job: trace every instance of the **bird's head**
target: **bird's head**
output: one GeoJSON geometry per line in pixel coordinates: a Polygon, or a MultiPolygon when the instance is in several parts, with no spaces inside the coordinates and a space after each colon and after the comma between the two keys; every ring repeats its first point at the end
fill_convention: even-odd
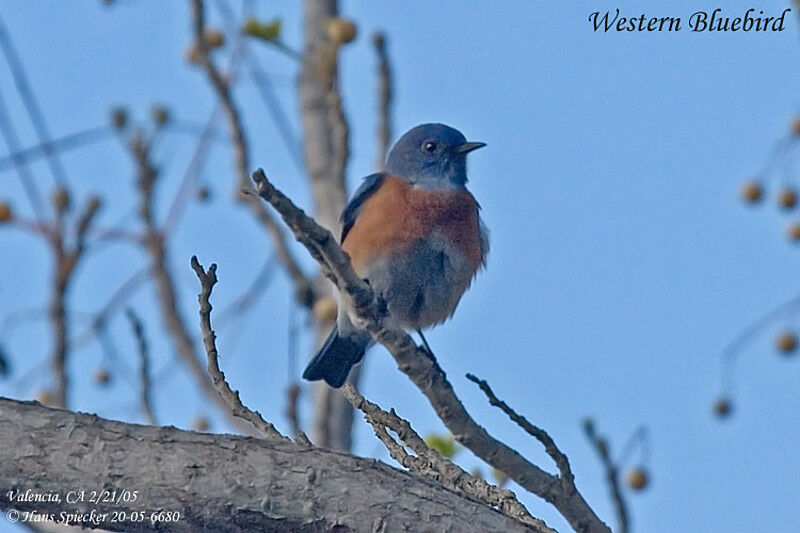
{"type": "Polygon", "coordinates": [[[385,168],[387,172],[409,181],[416,185],[431,189],[460,188],[467,182],[466,169],[466,157],[468,153],[486,145],[481,142],[468,142],[462,133],[455,129],[442,124],[423,124],[411,129],[400,138],[392,148],[388,156],[385,168]]]}

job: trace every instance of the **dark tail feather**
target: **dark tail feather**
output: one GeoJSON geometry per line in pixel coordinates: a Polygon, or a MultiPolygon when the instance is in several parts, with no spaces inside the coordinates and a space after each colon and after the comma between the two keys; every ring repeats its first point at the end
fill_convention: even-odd
{"type": "Polygon", "coordinates": [[[353,337],[343,337],[339,335],[336,326],[333,330],[320,350],[307,366],[302,377],[307,380],[312,381],[323,379],[331,386],[335,388],[341,387],[345,381],[351,368],[363,358],[368,342],[361,339],[357,336],[353,337]]]}

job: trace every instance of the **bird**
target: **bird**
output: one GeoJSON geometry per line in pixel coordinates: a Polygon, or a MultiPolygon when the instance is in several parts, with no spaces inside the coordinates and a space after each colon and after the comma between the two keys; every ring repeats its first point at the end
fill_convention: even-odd
{"type": "MultiPolygon", "coordinates": [[[[385,303],[388,313],[387,326],[418,332],[427,351],[432,354],[421,331],[445,321],[452,316],[462,296],[479,270],[484,267],[489,249],[488,231],[480,216],[480,206],[467,187],[466,154],[487,145],[482,142],[468,142],[461,132],[445,124],[431,123],[416,126],[401,136],[390,150],[382,171],[366,176],[341,214],[341,246],[349,256],[355,272],[366,281],[385,303]]],[[[362,360],[366,351],[374,342],[370,334],[354,325],[352,308],[337,294],[338,312],[336,323],[326,341],[306,367],[302,378],[311,381],[323,380],[336,389],[346,381],[351,368],[362,360]]]]}

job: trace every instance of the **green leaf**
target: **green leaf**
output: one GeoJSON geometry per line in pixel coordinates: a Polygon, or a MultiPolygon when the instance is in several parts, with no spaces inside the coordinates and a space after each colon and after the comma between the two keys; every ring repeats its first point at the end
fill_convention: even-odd
{"type": "Polygon", "coordinates": [[[280,35],[281,25],[280,19],[275,19],[267,23],[262,23],[254,18],[249,18],[244,24],[242,28],[242,33],[267,41],[276,41],[280,35]]]}
{"type": "Polygon", "coordinates": [[[452,459],[457,453],[461,451],[461,446],[457,443],[452,435],[442,435],[431,433],[426,436],[425,439],[426,444],[431,448],[435,450],[445,458],[452,459]]]}

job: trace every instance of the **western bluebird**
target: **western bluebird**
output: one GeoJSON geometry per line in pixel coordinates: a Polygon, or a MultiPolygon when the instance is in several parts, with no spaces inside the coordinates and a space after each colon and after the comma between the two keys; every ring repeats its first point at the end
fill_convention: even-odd
{"type": "MultiPolygon", "coordinates": [[[[350,256],[354,270],[386,301],[389,325],[418,332],[444,321],[452,315],[461,297],[484,262],[488,251],[488,233],[479,215],[479,205],[467,189],[466,154],[486,144],[466,141],[462,132],[442,124],[423,124],[412,129],[402,136],[390,151],[383,171],[366,177],[341,215],[341,245],[350,256]]],[[[310,381],[323,379],[332,387],[340,387],[345,381],[352,366],[359,362],[373,341],[369,333],[353,326],[352,312],[340,298],[337,323],[326,342],[304,371],[303,377],[310,381]]]]}

